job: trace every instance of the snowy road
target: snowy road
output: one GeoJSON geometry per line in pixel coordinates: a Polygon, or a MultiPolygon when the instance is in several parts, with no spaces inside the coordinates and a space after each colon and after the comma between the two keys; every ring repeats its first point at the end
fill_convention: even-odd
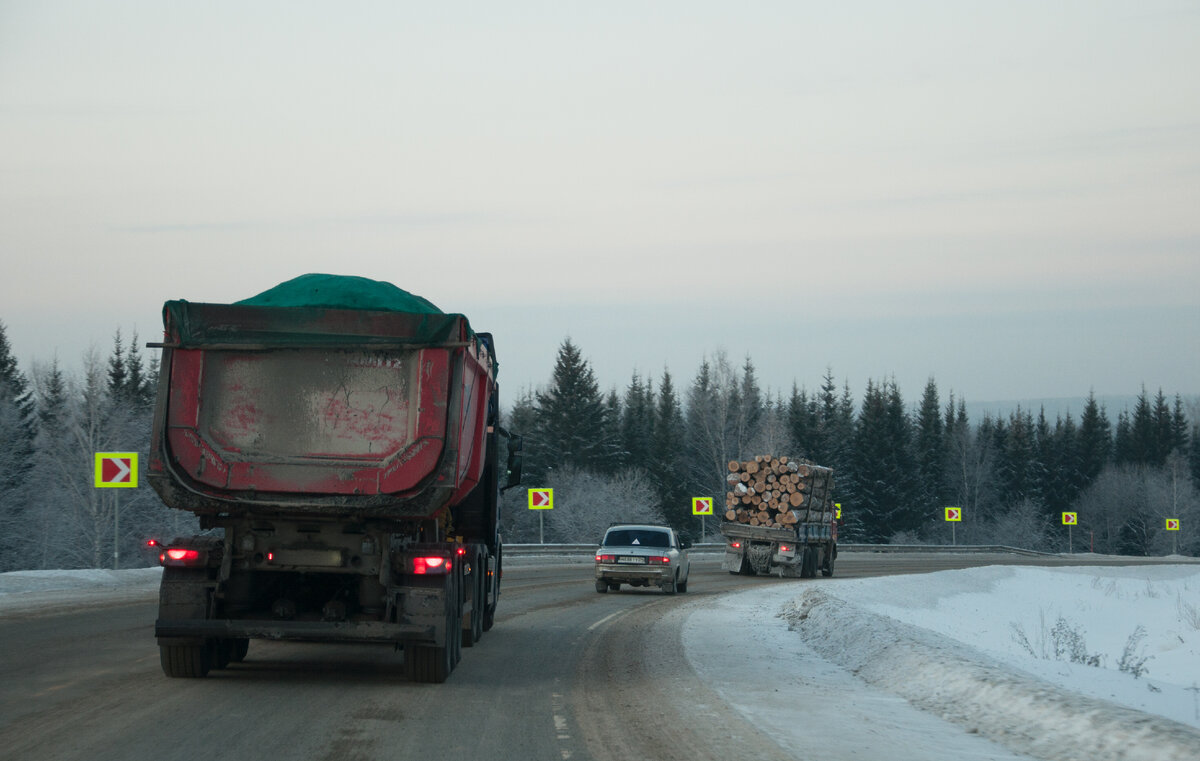
{"type": "MultiPolygon", "coordinates": [[[[0,759],[193,758],[220,750],[229,758],[277,758],[284,746],[295,759],[379,759],[444,752],[501,759],[618,759],[631,757],[710,759],[1062,759],[1167,761],[1200,758],[1200,730],[1191,725],[1199,632],[1192,625],[1200,584],[1200,566],[1067,569],[1016,567],[1030,558],[962,556],[842,555],[837,578],[807,581],[732,577],[702,559],[690,593],[674,597],[642,592],[595,595],[586,564],[538,560],[508,571],[500,621],[445,686],[408,685],[391,649],[256,642],[246,663],[199,682],[166,680],[158,670],[152,634],[156,571],[0,575],[0,759]],[[1085,641],[1081,652],[1107,668],[1055,660],[1056,626],[1085,641]],[[1146,631],[1126,666],[1143,658],[1138,678],[1117,668],[1130,634],[1139,624],[1146,631]],[[1008,564],[907,576],[904,571],[964,568],[988,561],[1008,564]],[[1019,625],[1034,654],[1017,641],[1019,625]]],[[[1042,560],[1049,565],[1112,562],[1094,558],[1042,560]]]]}

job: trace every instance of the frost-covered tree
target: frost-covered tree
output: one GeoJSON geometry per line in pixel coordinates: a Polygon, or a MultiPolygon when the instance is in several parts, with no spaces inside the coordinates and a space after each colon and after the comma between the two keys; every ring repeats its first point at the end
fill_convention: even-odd
{"type": "Polygon", "coordinates": [[[654,488],[643,469],[627,469],[608,475],[571,466],[565,466],[551,472],[548,484],[554,491],[554,510],[545,511],[545,541],[550,542],[575,543],[599,542],[605,529],[614,522],[663,523],[664,519],[654,488]]]}

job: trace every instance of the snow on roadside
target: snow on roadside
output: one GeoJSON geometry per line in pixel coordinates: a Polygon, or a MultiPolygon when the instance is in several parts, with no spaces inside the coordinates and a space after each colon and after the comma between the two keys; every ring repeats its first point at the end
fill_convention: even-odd
{"type": "Polygon", "coordinates": [[[0,574],[0,615],[52,610],[63,606],[113,603],[145,597],[149,599],[156,597],[162,570],[158,567],[138,569],[118,570],[75,570],[17,571],[0,574]]]}
{"type": "Polygon", "coordinates": [[[1045,759],[1179,761],[1200,758],[1200,734],[1192,688],[1200,678],[1200,631],[1193,627],[1188,610],[1200,594],[1200,572],[1193,567],[1167,566],[1128,568],[1038,568],[994,566],[979,569],[810,584],[797,597],[794,588],[778,598],[788,622],[802,634],[805,646],[871,684],[1015,750],[1045,759]],[[1144,632],[1126,663],[1145,657],[1149,671],[1139,679],[1115,669],[1138,625],[1144,632]],[[1055,642],[1069,659],[1072,642],[1081,643],[1075,650],[1107,668],[1073,664],[1055,659],[1055,642]],[[1037,655],[1048,654],[1052,660],[1033,657],[1019,641],[1018,626],[1037,655]]]}

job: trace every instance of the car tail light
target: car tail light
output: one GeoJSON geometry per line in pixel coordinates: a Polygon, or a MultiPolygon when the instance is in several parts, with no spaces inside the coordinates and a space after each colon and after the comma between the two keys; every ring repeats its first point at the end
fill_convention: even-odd
{"type": "Polygon", "coordinates": [[[170,548],[160,553],[159,560],[161,565],[175,567],[194,567],[206,565],[206,553],[198,550],[185,548],[170,548]]]}
{"type": "Polygon", "coordinates": [[[670,557],[666,556],[652,556],[647,559],[648,564],[653,565],[670,565],[670,557]]]}
{"type": "Polygon", "coordinates": [[[598,554],[594,557],[597,563],[606,564],[611,564],[616,563],[616,556],[612,554],[598,554]]]}
{"type": "Polygon", "coordinates": [[[424,556],[412,558],[413,573],[417,575],[441,575],[448,574],[452,569],[453,564],[451,560],[441,556],[424,556]]]}

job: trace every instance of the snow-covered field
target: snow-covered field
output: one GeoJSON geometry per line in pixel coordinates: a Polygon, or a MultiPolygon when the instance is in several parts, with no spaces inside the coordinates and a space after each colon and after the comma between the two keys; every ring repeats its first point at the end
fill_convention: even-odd
{"type": "Polygon", "coordinates": [[[810,582],[799,588],[777,584],[724,598],[690,616],[684,635],[692,663],[723,696],[786,746],[802,746],[832,736],[845,758],[875,758],[886,749],[890,759],[994,758],[1200,760],[1200,568],[1194,565],[1044,568],[998,566],[906,576],[810,582]],[[742,658],[711,658],[712,652],[753,654],[742,658]],[[728,642],[754,643],[730,649],[728,642]]]}

